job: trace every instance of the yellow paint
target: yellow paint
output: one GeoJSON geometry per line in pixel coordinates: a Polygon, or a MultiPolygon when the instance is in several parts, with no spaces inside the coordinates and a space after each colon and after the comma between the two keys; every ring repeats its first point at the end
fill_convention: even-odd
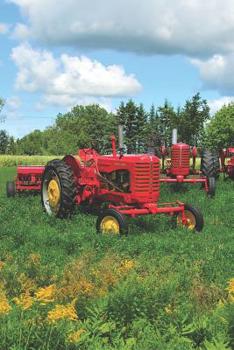
{"type": "Polygon", "coordinates": [[[57,180],[55,179],[53,179],[49,182],[48,187],[48,193],[49,205],[54,208],[59,204],[61,193],[59,184],[57,180]]]}
{"type": "MultiPolygon", "coordinates": [[[[192,230],[195,229],[196,223],[196,219],[192,212],[187,210],[185,210],[184,213],[187,221],[185,225],[188,229],[192,230]]],[[[183,224],[182,219],[182,213],[179,213],[178,217],[177,215],[177,224],[183,224]]]]}
{"type": "Polygon", "coordinates": [[[120,234],[120,227],[118,222],[117,219],[112,216],[105,216],[102,220],[100,225],[101,231],[102,233],[107,234],[120,234]]]}

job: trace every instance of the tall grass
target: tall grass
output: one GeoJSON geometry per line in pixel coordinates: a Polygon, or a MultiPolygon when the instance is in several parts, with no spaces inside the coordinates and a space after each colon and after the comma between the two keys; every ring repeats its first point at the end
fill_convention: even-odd
{"type": "Polygon", "coordinates": [[[134,350],[221,350],[234,349],[234,300],[233,289],[234,233],[233,205],[234,185],[232,181],[223,182],[221,177],[217,187],[216,199],[208,199],[199,186],[186,186],[187,190],[174,193],[169,186],[163,186],[161,192],[161,201],[168,201],[178,199],[200,207],[205,217],[205,226],[202,233],[196,234],[181,228],[173,228],[168,217],[152,216],[131,220],[129,237],[104,237],[96,234],[95,227],[96,217],[83,213],[77,209],[76,215],[69,220],[57,220],[46,215],[42,210],[39,196],[23,196],[12,199],[7,199],[4,192],[5,181],[13,177],[16,168],[2,168],[0,172],[0,328],[0,348],[16,350],[28,349],[134,350]]]}

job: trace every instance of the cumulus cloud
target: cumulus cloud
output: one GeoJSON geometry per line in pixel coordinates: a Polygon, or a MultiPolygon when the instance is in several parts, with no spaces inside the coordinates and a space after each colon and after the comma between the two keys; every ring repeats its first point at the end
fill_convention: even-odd
{"type": "Polygon", "coordinates": [[[117,49],[149,54],[154,53],[179,54],[183,53],[190,56],[209,55],[234,51],[234,0],[145,0],[117,0],[101,0],[97,1],[87,0],[69,0],[65,1],[49,0],[10,0],[20,8],[28,26],[18,24],[15,31],[21,38],[29,33],[33,37],[50,44],[59,45],[73,45],[81,47],[117,49]]]}
{"type": "Polygon", "coordinates": [[[210,108],[210,112],[212,116],[213,115],[225,105],[227,105],[231,103],[234,103],[234,95],[233,97],[229,96],[225,96],[212,100],[208,101],[208,104],[210,108]]]}
{"type": "Polygon", "coordinates": [[[41,93],[43,102],[47,104],[70,106],[76,104],[78,100],[85,98],[105,98],[129,96],[136,94],[141,89],[141,85],[133,75],[127,75],[122,67],[117,65],[112,65],[106,66],[96,60],[92,60],[85,56],[77,57],[62,54],[59,58],[55,58],[51,52],[44,50],[35,50],[28,44],[22,44],[17,47],[13,48],[11,56],[18,69],[15,88],[29,92],[37,92],[41,93]]]}
{"type": "Polygon", "coordinates": [[[194,65],[198,67],[200,74],[202,80],[205,88],[214,89],[218,91],[223,95],[234,95],[234,53],[231,53],[227,55],[216,55],[206,60],[196,59],[190,60],[194,65]]]}

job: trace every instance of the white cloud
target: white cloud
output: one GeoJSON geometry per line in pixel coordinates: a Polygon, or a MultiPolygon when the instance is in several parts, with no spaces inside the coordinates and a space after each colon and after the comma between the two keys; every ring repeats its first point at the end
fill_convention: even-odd
{"type": "Polygon", "coordinates": [[[4,23],[0,23],[0,34],[6,34],[7,33],[9,29],[9,25],[4,23]]]}
{"type": "Polygon", "coordinates": [[[234,95],[234,53],[231,53],[227,55],[215,55],[207,60],[195,59],[191,60],[192,64],[193,64],[199,68],[201,78],[204,84],[204,88],[214,89],[220,92],[221,95],[234,95]]]}
{"type": "Polygon", "coordinates": [[[22,44],[17,47],[13,48],[11,57],[18,68],[18,71],[15,85],[17,89],[29,92],[39,92],[42,96],[42,103],[64,106],[71,106],[77,103],[78,100],[86,98],[106,98],[128,96],[134,95],[141,89],[141,85],[133,75],[127,75],[122,66],[114,65],[105,66],[101,63],[84,56],[79,57],[75,57],[64,54],[56,59],[51,52],[33,49],[29,44],[22,44]]]}
{"type": "Polygon", "coordinates": [[[231,103],[234,103],[234,95],[233,97],[229,96],[222,96],[224,97],[220,97],[220,98],[208,101],[208,104],[210,108],[210,112],[212,116],[213,115],[225,105],[227,105],[231,103]]]}
{"type": "MultiPolygon", "coordinates": [[[[171,54],[182,53],[193,56],[229,52],[234,50],[234,0],[144,0],[117,0],[101,0],[97,1],[87,0],[69,0],[65,1],[49,0],[9,0],[19,6],[26,21],[28,28],[23,27],[23,32],[30,33],[33,37],[50,44],[59,45],[71,45],[95,48],[107,48],[144,53],[162,53],[171,54]]],[[[20,36],[22,31],[18,25],[16,29],[20,36]]]]}

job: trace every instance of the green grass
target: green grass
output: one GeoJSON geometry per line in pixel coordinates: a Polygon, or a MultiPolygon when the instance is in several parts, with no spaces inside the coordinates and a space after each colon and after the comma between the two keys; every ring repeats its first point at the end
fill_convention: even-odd
{"type": "Polygon", "coordinates": [[[0,302],[0,324],[1,348],[14,350],[29,349],[76,349],[167,350],[199,349],[211,350],[234,349],[234,308],[226,289],[230,279],[234,277],[233,265],[234,257],[234,220],[233,211],[234,183],[219,180],[215,199],[208,199],[205,193],[196,186],[187,187],[187,191],[174,193],[169,186],[163,186],[160,201],[169,201],[177,199],[197,206],[202,210],[205,220],[204,230],[199,235],[182,228],[173,228],[168,217],[154,216],[132,220],[128,237],[105,237],[97,235],[95,229],[96,217],[77,211],[75,216],[70,220],[58,220],[48,217],[42,210],[39,196],[23,196],[8,200],[5,195],[5,182],[15,176],[15,168],[0,168],[0,259],[4,264],[0,272],[0,294],[4,292],[12,309],[7,313],[2,311],[0,302]],[[48,313],[58,304],[65,305],[73,300],[79,319],[75,321],[65,319],[50,324],[47,320],[48,313]],[[35,298],[40,287],[56,285],[56,292],[51,302],[42,304],[35,298]],[[27,293],[34,298],[34,304],[24,311],[13,299],[27,293]],[[77,342],[69,340],[69,334],[80,329],[84,330],[77,342]]]}
{"type": "Polygon", "coordinates": [[[10,167],[20,165],[42,165],[46,164],[49,160],[51,160],[55,158],[60,158],[57,156],[43,156],[35,155],[31,156],[23,155],[0,155],[0,167],[10,167]]]}

